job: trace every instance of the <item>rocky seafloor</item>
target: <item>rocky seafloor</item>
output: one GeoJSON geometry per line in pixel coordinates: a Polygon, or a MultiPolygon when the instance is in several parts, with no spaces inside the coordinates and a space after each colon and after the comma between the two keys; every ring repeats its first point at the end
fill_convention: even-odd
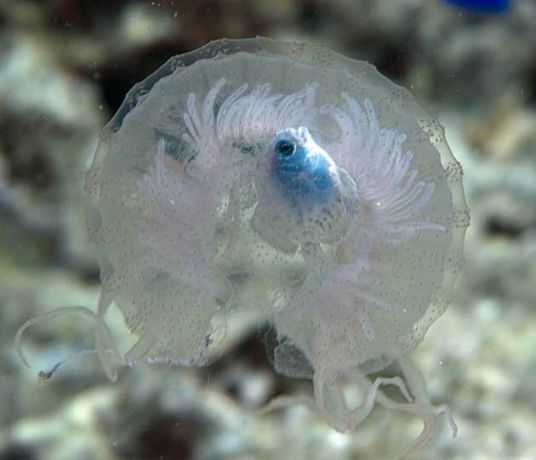
{"type": "MultiPolygon", "coordinates": [[[[425,0],[309,0],[116,2],[0,0],[0,460],[35,459],[374,459],[391,457],[421,429],[418,420],[378,408],[355,432],[339,435],[303,405],[264,414],[257,410],[275,395],[311,392],[310,383],[276,376],[259,340],[239,327],[231,336],[228,350],[216,364],[200,369],[145,365],[122,370],[118,382],[112,385],[105,378],[94,355],[79,355],[66,362],[47,383],[37,378],[37,370],[48,370],[67,354],[92,348],[92,326],[72,314],[28,330],[24,346],[36,369],[26,369],[15,354],[14,333],[27,318],[63,305],[95,306],[99,290],[97,266],[87,242],[82,181],[99,132],[131,86],[175,54],[193,49],[213,38],[263,35],[310,40],[373,63],[384,73],[410,89],[420,101],[437,114],[445,126],[450,145],[464,168],[464,184],[472,218],[466,241],[466,261],[453,305],[431,328],[413,356],[425,375],[433,401],[450,405],[460,431],[452,440],[447,429],[418,458],[501,459],[536,458],[536,123],[536,4],[530,0],[512,0],[512,8],[504,14],[482,15],[464,13],[439,1],[425,0]]],[[[121,331],[120,315],[109,318],[114,330],[121,331]]]]}

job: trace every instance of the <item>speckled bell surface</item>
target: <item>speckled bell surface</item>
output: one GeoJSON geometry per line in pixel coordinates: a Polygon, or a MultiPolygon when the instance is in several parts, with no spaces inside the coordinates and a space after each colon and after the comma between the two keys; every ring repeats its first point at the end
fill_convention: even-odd
{"type": "Polygon", "coordinates": [[[92,165],[86,176],[86,187],[92,206],[88,231],[101,267],[102,290],[96,315],[87,313],[98,321],[98,348],[107,374],[114,379],[117,364],[158,361],[200,366],[209,362],[229,321],[243,312],[254,313],[259,323],[270,322],[278,333],[270,352],[277,372],[290,376],[312,378],[317,411],[338,431],[350,430],[366,418],[376,401],[386,407],[420,415],[425,429],[403,455],[421,447],[433,437],[439,416],[446,413],[455,431],[448,407],[431,405],[423,380],[407,354],[419,344],[430,325],[444,312],[451,300],[455,279],[463,264],[463,241],[469,218],[461,182],[462,170],[450,150],[439,122],[416,105],[409,93],[380,75],[373,66],[309,44],[257,38],[238,40],[218,40],[192,52],[174,57],[146,79],[132,88],[122,106],[102,132],[92,165]],[[117,304],[137,342],[125,355],[116,351],[103,317],[111,304],[117,304]],[[346,401],[345,383],[357,383],[367,395],[355,408],[346,401]],[[402,377],[381,377],[381,370],[395,361],[400,366],[402,377]],[[396,385],[406,401],[393,400],[380,389],[386,385],[396,385]]]}

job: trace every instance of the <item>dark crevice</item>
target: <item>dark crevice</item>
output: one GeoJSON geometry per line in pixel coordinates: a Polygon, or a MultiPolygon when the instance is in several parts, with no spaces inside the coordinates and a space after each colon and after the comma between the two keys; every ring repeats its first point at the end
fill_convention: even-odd
{"type": "Polygon", "coordinates": [[[517,238],[521,236],[523,232],[523,228],[518,225],[514,222],[505,220],[497,216],[492,216],[487,219],[486,224],[485,230],[488,235],[493,236],[498,236],[513,239],[517,238]]]}

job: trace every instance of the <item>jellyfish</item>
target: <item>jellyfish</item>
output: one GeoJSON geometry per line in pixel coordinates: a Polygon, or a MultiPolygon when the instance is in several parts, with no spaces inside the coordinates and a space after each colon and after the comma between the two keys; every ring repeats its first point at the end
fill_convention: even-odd
{"type": "Polygon", "coordinates": [[[333,428],[345,432],[364,422],[375,404],[421,416],[425,428],[405,453],[421,448],[433,438],[443,413],[456,431],[448,407],[432,405],[423,378],[409,356],[432,323],[445,311],[451,299],[455,280],[463,265],[463,241],[469,218],[461,182],[462,170],[450,151],[440,123],[417,106],[408,92],[385,78],[373,66],[313,45],[262,38],[236,40],[220,39],[192,52],[174,57],[146,79],[132,88],[121,107],[102,132],[85,185],[91,208],[87,230],[101,268],[102,289],[96,312],[84,307],[66,307],[29,321],[18,330],[17,343],[22,357],[21,341],[24,329],[54,315],[78,311],[96,321],[97,349],[106,374],[114,381],[118,366],[149,361],[200,367],[214,360],[227,323],[246,311],[260,324],[269,322],[277,333],[270,350],[275,370],[283,375],[313,379],[314,408],[333,428]],[[119,308],[136,342],[126,353],[117,350],[104,318],[112,303],[119,308]],[[346,384],[356,384],[365,391],[362,403],[352,406],[345,391],[346,384]],[[395,363],[401,371],[400,377],[382,376],[382,370],[395,363]],[[398,388],[402,398],[395,399],[383,390],[386,385],[398,388]]]}

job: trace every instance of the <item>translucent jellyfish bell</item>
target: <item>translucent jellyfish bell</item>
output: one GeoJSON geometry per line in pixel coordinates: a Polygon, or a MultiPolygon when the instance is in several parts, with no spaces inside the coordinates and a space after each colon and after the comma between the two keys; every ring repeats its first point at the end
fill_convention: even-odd
{"type": "Polygon", "coordinates": [[[425,428],[411,449],[425,445],[435,433],[437,417],[449,408],[432,406],[420,374],[407,355],[421,341],[427,328],[448,308],[457,272],[461,271],[463,238],[469,219],[461,182],[462,169],[449,150],[441,125],[417,106],[408,92],[388,81],[367,63],[346,58],[325,49],[300,43],[257,38],[244,40],[217,40],[195,51],[175,57],[130,91],[124,103],[103,131],[85,185],[93,206],[88,230],[99,260],[103,287],[97,312],[83,311],[98,322],[98,348],[107,374],[114,379],[116,364],[144,361],[166,361],[188,365],[205,365],[227,321],[236,313],[250,310],[260,322],[271,321],[277,332],[277,342],[271,349],[276,371],[291,376],[312,377],[317,410],[339,431],[349,430],[365,419],[376,401],[384,406],[421,415],[425,428]],[[112,302],[119,307],[138,343],[124,355],[115,350],[103,317],[112,302]],[[350,407],[343,388],[348,380],[362,386],[367,395],[360,406],[350,407]],[[402,378],[367,378],[395,361],[401,366],[402,378]],[[396,385],[407,400],[403,403],[392,400],[380,390],[383,385],[396,385]]]}

